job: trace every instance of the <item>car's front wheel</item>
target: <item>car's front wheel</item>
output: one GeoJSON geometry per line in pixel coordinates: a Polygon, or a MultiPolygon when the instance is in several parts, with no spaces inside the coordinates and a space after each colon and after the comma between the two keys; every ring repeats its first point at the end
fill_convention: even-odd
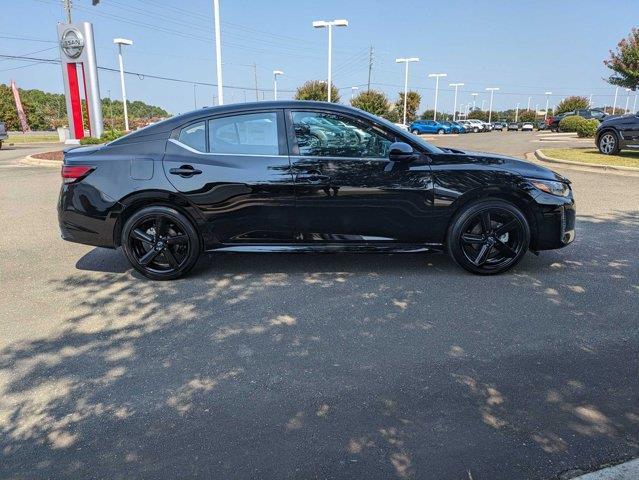
{"type": "Polygon", "coordinates": [[[606,131],[600,135],[597,144],[598,148],[600,152],[606,155],[613,155],[619,153],[620,149],[619,142],[615,133],[611,131],[606,131]]]}
{"type": "Polygon", "coordinates": [[[413,129],[412,128],[411,133],[415,135],[419,135],[419,130],[415,129],[413,129]]]}
{"type": "Polygon", "coordinates": [[[445,133],[443,129],[438,129],[437,132],[438,135],[443,135],[445,133]]]}
{"type": "Polygon", "coordinates": [[[148,278],[155,280],[167,280],[179,278],[187,273],[193,268],[200,254],[200,240],[195,228],[186,216],[174,209],[163,206],[150,206],[142,209],[134,213],[126,222],[122,231],[121,244],[127,258],[133,267],[148,278]]]}
{"type": "Polygon", "coordinates": [[[523,257],[528,249],[530,241],[530,229],[525,216],[515,205],[506,201],[497,199],[492,199],[472,203],[464,207],[454,218],[449,228],[447,239],[447,246],[449,254],[462,267],[472,273],[488,275],[501,273],[515,266],[523,257]]]}

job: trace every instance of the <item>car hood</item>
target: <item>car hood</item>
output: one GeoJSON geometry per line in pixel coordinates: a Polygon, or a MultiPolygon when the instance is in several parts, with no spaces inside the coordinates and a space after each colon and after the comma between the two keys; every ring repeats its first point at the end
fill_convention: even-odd
{"type": "Polygon", "coordinates": [[[488,166],[520,175],[524,177],[543,180],[560,181],[570,183],[567,178],[547,168],[521,159],[491,153],[454,149],[448,149],[455,153],[459,153],[471,156],[477,159],[477,163],[482,163],[488,166]]]}

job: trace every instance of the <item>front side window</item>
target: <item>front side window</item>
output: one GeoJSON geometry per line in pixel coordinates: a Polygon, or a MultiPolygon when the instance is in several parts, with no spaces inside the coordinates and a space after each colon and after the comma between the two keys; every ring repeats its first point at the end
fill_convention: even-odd
{"type": "Polygon", "coordinates": [[[262,112],[264,113],[244,114],[231,116],[209,120],[209,152],[214,153],[239,154],[270,155],[279,155],[277,116],[276,112],[262,112]]]}
{"type": "Polygon", "coordinates": [[[180,132],[178,139],[180,142],[198,151],[202,152],[206,152],[206,138],[205,125],[204,121],[185,126],[180,132]]]}
{"type": "Polygon", "coordinates": [[[389,148],[394,139],[389,138],[379,130],[342,116],[330,113],[316,112],[298,112],[292,112],[293,125],[300,155],[305,156],[318,156],[360,158],[388,158],[389,148]]]}

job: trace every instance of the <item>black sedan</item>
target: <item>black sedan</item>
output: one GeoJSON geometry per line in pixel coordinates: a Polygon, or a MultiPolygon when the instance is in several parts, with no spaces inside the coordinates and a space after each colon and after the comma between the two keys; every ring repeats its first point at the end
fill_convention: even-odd
{"type": "Polygon", "coordinates": [[[121,247],[133,267],[151,279],[173,279],[188,273],[203,251],[234,252],[332,252],[336,251],[391,252],[447,251],[458,264],[475,274],[501,273],[518,263],[526,252],[560,248],[574,241],[575,212],[569,180],[541,166],[497,155],[438,148],[380,118],[349,107],[319,102],[279,101],[206,108],[172,118],[137,131],[105,145],[71,149],[65,152],[58,209],[62,237],[70,241],[110,248],[121,247]]]}
{"type": "Polygon", "coordinates": [[[634,149],[639,148],[639,116],[634,114],[606,118],[599,126],[596,135],[596,143],[600,152],[607,155],[613,155],[618,154],[621,149],[630,148],[634,149]]]}

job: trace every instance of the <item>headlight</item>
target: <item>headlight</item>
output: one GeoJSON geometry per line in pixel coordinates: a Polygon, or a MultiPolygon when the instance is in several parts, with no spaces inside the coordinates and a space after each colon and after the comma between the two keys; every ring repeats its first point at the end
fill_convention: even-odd
{"type": "Polygon", "coordinates": [[[536,188],[546,193],[558,196],[565,197],[570,194],[570,187],[565,183],[557,181],[549,181],[545,180],[529,179],[530,183],[536,188]]]}

